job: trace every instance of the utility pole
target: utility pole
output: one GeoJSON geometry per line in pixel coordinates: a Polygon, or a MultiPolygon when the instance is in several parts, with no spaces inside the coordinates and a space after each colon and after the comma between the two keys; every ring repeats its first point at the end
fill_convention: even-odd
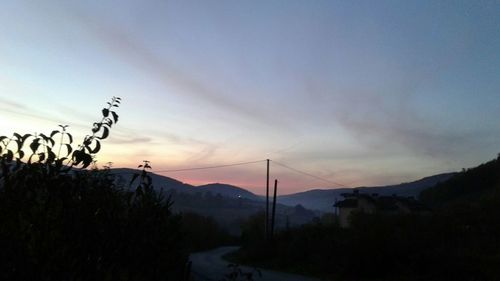
{"type": "Polygon", "coordinates": [[[268,240],[269,236],[269,173],[270,161],[271,160],[267,159],[267,167],[266,186],[266,202],[265,221],[265,232],[266,240],[268,240]]]}
{"type": "Polygon", "coordinates": [[[275,219],[276,202],[277,196],[277,188],[278,180],[276,179],[275,178],[274,187],[273,205],[272,210],[271,227],[271,240],[274,239],[274,235],[275,219]]]}

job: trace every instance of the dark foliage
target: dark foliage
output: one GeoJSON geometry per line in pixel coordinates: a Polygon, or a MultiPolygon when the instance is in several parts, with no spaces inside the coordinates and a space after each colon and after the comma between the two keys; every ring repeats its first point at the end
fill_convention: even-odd
{"type": "Polygon", "coordinates": [[[469,204],[473,203],[482,204],[492,200],[498,200],[500,197],[500,157],[474,168],[465,170],[457,174],[448,180],[421,192],[420,199],[425,202],[436,207],[447,206],[457,204],[469,204]]]}
{"type": "Polygon", "coordinates": [[[2,250],[0,254],[0,275],[3,280],[175,280],[181,273],[186,257],[180,234],[180,217],[172,215],[169,210],[169,203],[164,201],[162,197],[152,191],[142,192],[126,192],[113,185],[113,179],[104,172],[94,171],[81,171],[72,176],[47,177],[37,171],[39,167],[31,166],[11,176],[11,184],[5,186],[0,193],[0,241],[2,250]]]}
{"type": "Polygon", "coordinates": [[[459,214],[455,212],[429,216],[415,216],[403,215],[391,216],[360,214],[354,217],[352,227],[348,229],[342,229],[333,224],[312,224],[279,232],[275,237],[273,243],[265,243],[264,239],[247,239],[251,237],[261,237],[252,235],[243,236],[243,247],[237,256],[238,262],[258,265],[305,274],[310,274],[333,280],[498,280],[500,273],[497,265],[500,261],[500,224],[498,220],[500,212],[491,213],[492,210],[474,210],[468,209],[459,214]]]}
{"type": "Polygon", "coordinates": [[[115,185],[116,179],[106,171],[75,169],[74,167],[85,168],[93,163],[92,156],[100,150],[100,141],[108,136],[110,128],[119,118],[114,110],[120,103],[120,98],[114,98],[102,112],[102,121],[94,123],[92,133],[76,148],[72,147],[73,138],[66,130],[66,126],[61,126],[62,130],[53,132],[49,135],[23,135],[15,134],[11,137],[0,137],[0,250],[0,280],[181,280],[187,256],[185,244],[181,234],[181,217],[170,212],[171,201],[153,190],[144,168],[140,176],[140,182],[133,191],[115,185]],[[30,151],[30,156],[26,155],[25,151],[30,151]]]}
{"type": "Polygon", "coordinates": [[[431,213],[423,214],[368,214],[358,213],[351,217],[351,227],[346,229],[322,221],[296,228],[280,231],[270,244],[263,239],[263,217],[255,217],[245,224],[242,237],[243,247],[236,256],[237,262],[254,264],[274,268],[315,275],[333,280],[500,280],[500,228],[499,163],[498,159],[464,172],[437,186],[422,196],[440,208],[431,213]]]}
{"type": "Polygon", "coordinates": [[[182,224],[181,228],[184,239],[188,242],[187,246],[190,252],[202,251],[218,247],[237,244],[237,238],[231,235],[216,222],[213,218],[200,215],[193,213],[181,213],[182,220],[182,224]]]}

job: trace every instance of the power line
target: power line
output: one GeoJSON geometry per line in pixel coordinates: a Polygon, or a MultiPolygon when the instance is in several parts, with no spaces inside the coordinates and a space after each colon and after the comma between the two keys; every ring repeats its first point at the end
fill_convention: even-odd
{"type": "MultiPolygon", "coordinates": [[[[240,162],[220,165],[209,166],[178,169],[164,170],[153,170],[150,172],[156,173],[160,173],[179,172],[199,170],[211,169],[228,167],[246,165],[264,162],[268,161],[266,160],[261,160],[244,162],[240,162]]],[[[322,181],[339,186],[346,187],[350,187],[346,185],[335,181],[326,179],[298,169],[294,168],[282,163],[278,162],[274,160],[269,160],[276,164],[283,167],[300,174],[308,176],[316,179],[322,181]]]]}
{"type": "Polygon", "coordinates": [[[220,165],[201,167],[188,168],[180,169],[164,170],[154,171],[154,170],[151,172],[158,173],[177,172],[189,171],[196,170],[212,169],[219,168],[236,166],[245,165],[263,162],[268,161],[266,160],[259,160],[255,161],[243,162],[228,164],[220,165]]]}
{"type": "Polygon", "coordinates": [[[329,180],[312,174],[296,169],[282,163],[277,162],[273,160],[272,161],[272,162],[278,165],[293,171],[297,173],[305,175],[322,181],[337,185],[345,187],[350,187],[341,183],[329,180]]]}

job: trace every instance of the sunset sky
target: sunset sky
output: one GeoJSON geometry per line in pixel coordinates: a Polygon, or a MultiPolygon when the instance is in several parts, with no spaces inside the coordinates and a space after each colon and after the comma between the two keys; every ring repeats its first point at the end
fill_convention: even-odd
{"type": "MultiPolygon", "coordinates": [[[[44,1],[2,0],[0,4],[0,134],[44,132],[49,133],[60,124],[67,124],[77,140],[89,133],[92,123],[99,119],[101,109],[112,96],[119,96],[124,101],[118,111],[120,119],[97,158],[100,165],[112,160],[114,167],[135,167],[147,158],[158,171],[271,159],[322,178],[352,187],[391,184],[415,180],[425,176],[471,167],[496,157],[500,149],[500,3],[496,1],[167,1],[44,1]]],[[[221,182],[238,185],[262,195],[265,177],[265,162],[233,167],[161,174],[192,184],[221,182]]],[[[303,175],[272,163],[270,177],[279,179],[282,193],[341,186],[303,175]]]]}

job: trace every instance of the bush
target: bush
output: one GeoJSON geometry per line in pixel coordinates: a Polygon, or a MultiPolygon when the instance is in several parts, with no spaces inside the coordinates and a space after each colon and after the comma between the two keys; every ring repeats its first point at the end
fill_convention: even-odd
{"type": "Polygon", "coordinates": [[[170,212],[172,202],[153,190],[145,166],[140,174],[140,182],[135,190],[116,185],[117,180],[106,170],[83,170],[94,162],[92,156],[100,150],[100,141],[108,136],[110,127],[119,119],[113,109],[119,106],[120,98],[114,98],[102,111],[103,119],[93,125],[92,133],[75,150],[71,145],[73,141],[65,126],[61,126],[62,131],[54,131],[49,135],[23,135],[15,134],[9,138],[0,136],[0,249],[0,280],[181,280],[187,259],[186,244],[181,236],[181,217],[170,212]],[[61,134],[58,147],[55,138],[56,134],[61,134]],[[31,150],[31,155],[26,159],[26,150],[31,150]]]}
{"type": "Polygon", "coordinates": [[[247,236],[237,258],[239,262],[252,264],[336,280],[499,280],[500,272],[495,264],[499,261],[500,253],[498,238],[500,234],[500,228],[498,207],[478,208],[471,207],[428,215],[404,215],[358,214],[352,218],[352,226],[345,230],[333,224],[315,223],[279,232],[272,243],[262,243],[258,236],[253,239],[247,236]]]}

